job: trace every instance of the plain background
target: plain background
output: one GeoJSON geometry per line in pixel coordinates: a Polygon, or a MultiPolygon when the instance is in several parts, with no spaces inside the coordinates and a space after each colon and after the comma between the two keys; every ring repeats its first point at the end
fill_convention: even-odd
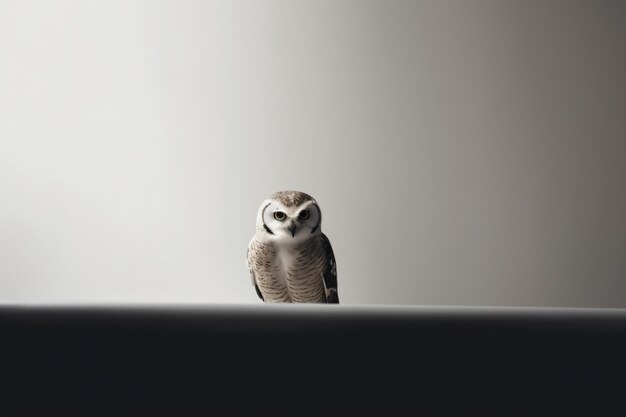
{"type": "Polygon", "coordinates": [[[297,189],[317,197],[324,215],[323,230],[330,237],[338,261],[340,297],[344,304],[626,307],[626,3],[619,1],[219,1],[0,1],[0,300],[11,302],[117,302],[258,303],[244,263],[246,247],[254,232],[257,208],[265,197],[276,190],[297,189]]]}

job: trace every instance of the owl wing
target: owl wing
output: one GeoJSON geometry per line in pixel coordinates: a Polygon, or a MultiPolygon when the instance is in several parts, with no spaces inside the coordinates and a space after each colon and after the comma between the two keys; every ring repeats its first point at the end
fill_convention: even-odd
{"type": "Polygon", "coordinates": [[[322,233],[322,240],[326,261],[323,276],[326,293],[326,303],[339,304],[339,300],[337,290],[337,273],[336,262],[333,250],[328,237],[322,233]]]}
{"type": "Polygon", "coordinates": [[[246,263],[248,267],[250,273],[250,277],[253,285],[259,298],[264,302],[264,298],[257,284],[255,276],[254,271],[251,267],[250,256],[250,246],[248,246],[246,259],[246,263]]]}

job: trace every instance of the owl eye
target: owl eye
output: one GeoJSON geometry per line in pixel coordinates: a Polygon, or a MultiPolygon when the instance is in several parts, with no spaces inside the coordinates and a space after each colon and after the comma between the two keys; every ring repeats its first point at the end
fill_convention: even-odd
{"type": "Polygon", "coordinates": [[[285,212],[277,211],[274,213],[274,218],[279,221],[281,221],[285,220],[286,216],[285,212]]]}
{"type": "Polygon", "coordinates": [[[299,213],[298,217],[300,220],[304,220],[308,219],[310,214],[309,210],[304,210],[299,213]]]}

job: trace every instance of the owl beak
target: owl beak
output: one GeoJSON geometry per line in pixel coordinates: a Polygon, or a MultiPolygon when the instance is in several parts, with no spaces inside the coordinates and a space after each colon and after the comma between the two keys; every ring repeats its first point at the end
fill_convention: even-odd
{"type": "Polygon", "coordinates": [[[295,237],[295,234],[297,230],[297,224],[296,226],[295,222],[291,222],[287,229],[289,230],[289,231],[292,235],[292,237],[295,237]]]}

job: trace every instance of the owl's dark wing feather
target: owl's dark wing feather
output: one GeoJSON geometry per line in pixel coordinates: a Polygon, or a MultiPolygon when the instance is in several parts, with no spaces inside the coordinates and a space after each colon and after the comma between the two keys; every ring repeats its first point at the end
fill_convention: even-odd
{"type": "Polygon", "coordinates": [[[337,273],[336,262],[333,250],[328,237],[322,233],[323,244],[326,260],[325,270],[324,271],[323,276],[326,292],[326,303],[339,304],[339,301],[337,289],[337,273]]]}
{"type": "MultiPolygon", "coordinates": [[[[263,301],[264,301],[264,298],[255,280],[254,282],[254,286],[257,294],[259,298],[263,301]]],[[[251,273],[253,275],[254,275],[252,271],[251,273]]],[[[254,281],[254,278],[253,279],[254,281]]]]}

